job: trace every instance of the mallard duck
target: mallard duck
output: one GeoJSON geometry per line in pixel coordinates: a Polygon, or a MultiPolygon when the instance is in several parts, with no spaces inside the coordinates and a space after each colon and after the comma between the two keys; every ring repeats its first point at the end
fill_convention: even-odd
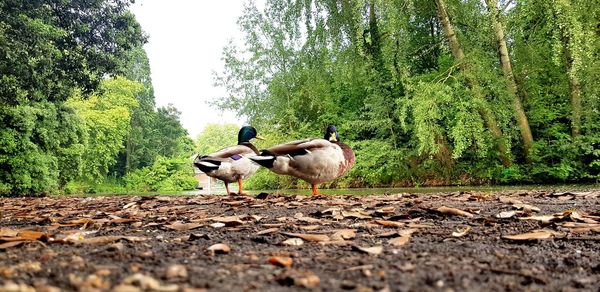
{"type": "Polygon", "coordinates": [[[243,196],[243,180],[254,174],[257,170],[260,167],[247,158],[260,154],[258,149],[249,141],[254,138],[263,140],[264,138],[258,135],[256,129],[250,126],[243,126],[238,133],[238,145],[227,147],[220,150],[214,153],[203,156],[198,155],[194,160],[194,165],[209,176],[222,180],[225,184],[226,190],[228,195],[232,194],[229,189],[229,183],[238,181],[238,194],[243,196]]]}
{"type": "Polygon", "coordinates": [[[334,125],[329,125],[326,129],[324,139],[317,138],[294,141],[285,144],[281,144],[261,151],[260,155],[248,158],[264,167],[265,167],[278,174],[289,175],[302,179],[312,185],[312,195],[315,196],[319,195],[317,190],[318,184],[333,180],[345,174],[355,163],[355,156],[352,150],[348,145],[339,142],[339,135],[334,125]]]}

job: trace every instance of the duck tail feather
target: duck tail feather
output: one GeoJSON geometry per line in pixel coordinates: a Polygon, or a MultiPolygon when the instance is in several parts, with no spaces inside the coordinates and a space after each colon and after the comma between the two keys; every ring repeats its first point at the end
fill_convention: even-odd
{"type": "Polygon", "coordinates": [[[277,156],[267,154],[267,153],[262,152],[261,155],[249,157],[249,159],[258,164],[264,167],[268,168],[272,168],[275,160],[277,156]]]}
{"type": "Polygon", "coordinates": [[[195,166],[203,172],[207,173],[211,171],[216,170],[219,168],[220,164],[220,162],[208,161],[202,161],[202,160],[194,163],[195,166]]]}

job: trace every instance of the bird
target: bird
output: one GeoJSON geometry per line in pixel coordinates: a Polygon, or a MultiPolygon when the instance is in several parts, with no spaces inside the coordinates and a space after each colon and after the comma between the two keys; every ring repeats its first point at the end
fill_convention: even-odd
{"type": "Polygon", "coordinates": [[[197,155],[193,163],[198,169],[210,176],[223,181],[228,195],[232,195],[236,194],[229,191],[229,183],[238,181],[238,195],[246,195],[243,191],[243,180],[254,174],[257,170],[260,167],[247,158],[260,154],[258,149],[249,141],[255,138],[261,140],[266,140],[258,134],[254,127],[250,126],[243,126],[238,133],[238,144],[234,146],[230,146],[204,156],[197,155]]]}
{"type": "Polygon", "coordinates": [[[278,174],[294,176],[303,180],[311,184],[312,188],[312,196],[319,196],[318,189],[318,184],[333,180],[343,175],[352,168],[355,162],[355,154],[349,146],[340,142],[338,133],[335,125],[328,125],[325,130],[325,134],[323,139],[315,138],[294,141],[287,143],[278,145],[261,151],[260,155],[249,157],[249,159],[264,167],[265,167],[278,174]]]}

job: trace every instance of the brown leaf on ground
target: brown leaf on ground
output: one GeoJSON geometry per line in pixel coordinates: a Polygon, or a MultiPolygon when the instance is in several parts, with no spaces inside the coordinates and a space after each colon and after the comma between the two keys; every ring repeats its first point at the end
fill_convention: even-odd
{"type": "Polygon", "coordinates": [[[386,231],[388,232],[379,233],[374,235],[374,236],[379,237],[389,238],[390,237],[395,237],[399,235],[397,231],[386,231]]]}
{"type": "Polygon", "coordinates": [[[353,249],[358,251],[372,255],[378,255],[382,253],[383,251],[383,246],[364,247],[357,246],[353,246],[353,249]]]}
{"type": "Polygon", "coordinates": [[[511,218],[515,216],[518,212],[519,211],[510,210],[512,211],[504,211],[499,213],[495,215],[496,218],[505,219],[511,218]]]}
{"type": "Polygon", "coordinates": [[[19,231],[7,228],[0,228],[0,237],[15,237],[17,236],[19,231]]]}
{"type": "Polygon", "coordinates": [[[16,241],[39,240],[47,240],[50,236],[48,233],[44,232],[28,230],[15,230],[5,229],[3,232],[6,236],[0,236],[0,241],[16,241]]]}
{"type": "Polygon", "coordinates": [[[300,238],[307,241],[312,241],[316,242],[329,241],[330,239],[327,235],[317,234],[309,234],[293,233],[281,232],[281,234],[292,237],[295,237],[300,238]]]}
{"type": "Polygon", "coordinates": [[[344,218],[348,218],[367,219],[372,218],[372,216],[370,216],[370,213],[363,211],[359,210],[355,210],[347,211],[343,210],[342,209],[341,214],[344,218]]]}
{"type": "Polygon", "coordinates": [[[559,225],[564,228],[569,228],[570,233],[575,233],[596,232],[600,232],[600,223],[593,223],[573,222],[563,222],[565,223],[560,223],[559,225]]]}
{"type": "Polygon", "coordinates": [[[380,225],[387,227],[396,227],[394,228],[400,227],[404,227],[405,225],[405,223],[401,222],[386,220],[374,220],[374,222],[380,225]]]}
{"type": "Polygon", "coordinates": [[[443,206],[435,210],[443,214],[467,217],[471,218],[475,216],[474,215],[470,213],[459,209],[443,206]]]}
{"type": "Polygon", "coordinates": [[[175,221],[168,225],[164,225],[164,227],[174,230],[179,231],[185,231],[195,229],[200,227],[204,225],[203,224],[197,223],[183,223],[179,221],[175,221]]]}
{"type": "Polygon", "coordinates": [[[304,241],[300,238],[290,238],[282,242],[282,244],[292,246],[299,246],[304,244],[304,241]]]}
{"type": "Polygon", "coordinates": [[[291,267],[293,263],[293,262],[292,258],[288,257],[274,256],[268,258],[267,262],[273,265],[284,267],[291,267]]]}
{"type": "Polygon", "coordinates": [[[396,237],[389,240],[388,243],[394,246],[400,246],[404,245],[410,241],[410,235],[401,235],[403,236],[396,237]]]}
{"type": "Polygon", "coordinates": [[[187,278],[188,274],[186,266],[178,264],[175,264],[168,267],[165,272],[165,276],[167,279],[180,278],[187,278]]]}
{"type": "Polygon", "coordinates": [[[512,197],[507,197],[501,196],[497,199],[502,203],[509,204],[517,204],[524,203],[520,200],[512,197]]]}
{"type": "Polygon", "coordinates": [[[219,244],[215,244],[207,248],[207,251],[211,254],[226,254],[230,252],[231,250],[231,249],[228,245],[221,243],[217,243],[219,244]]]}
{"type": "Polygon", "coordinates": [[[238,206],[243,204],[247,202],[245,201],[231,201],[227,202],[221,202],[224,204],[232,206],[238,206]]]}
{"type": "Polygon", "coordinates": [[[1,244],[0,245],[0,250],[7,249],[12,247],[16,247],[28,241],[9,241],[1,244]]]}
{"type": "Polygon", "coordinates": [[[514,208],[518,210],[522,210],[525,212],[530,213],[531,211],[535,212],[539,212],[541,211],[540,208],[537,207],[529,204],[521,203],[516,203],[512,205],[513,207],[514,208]]]}
{"type": "Polygon", "coordinates": [[[25,284],[17,284],[13,282],[7,282],[0,286],[0,291],[13,292],[34,292],[38,291],[33,287],[25,284]]]}
{"type": "Polygon", "coordinates": [[[76,243],[81,244],[105,244],[114,242],[120,240],[126,240],[132,242],[136,242],[145,241],[149,239],[145,237],[129,236],[99,236],[97,237],[87,238],[77,241],[76,242],[76,243]]]}
{"type": "Polygon", "coordinates": [[[471,226],[466,226],[465,228],[459,229],[451,234],[454,237],[462,237],[466,235],[471,229],[471,226]]]}
{"type": "Polygon", "coordinates": [[[570,210],[563,213],[564,216],[568,216],[571,220],[581,222],[593,224],[598,223],[600,223],[592,218],[597,217],[595,216],[589,216],[581,213],[575,210],[570,210]]]}
{"type": "Polygon", "coordinates": [[[319,229],[323,227],[324,226],[318,225],[307,225],[303,226],[298,226],[299,229],[309,231],[319,229]]]}
{"type": "Polygon", "coordinates": [[[255,233],[257,235],[262,235],[271,233],[279,231],[279,228],[268,228],[270,229],[266,229],[255,233]]]}
{"type": "MultiPolygon", "coordinates": [[[[165,292],[178,291],[179,289],[178,285],[174,284],[162,285],[158,280],[146,275],[139,273],[135,274],[127,277],[123,280],[122,285],[127,285],[140,288],[146,291],[158,291],[165,292]]],[[[130,290],[125,290],[126,286],[120,286],[115,287],[115,290],[122,291],[132,291],[130,290]]]]}
{"type": "Polygon", "coordinates": [[[339,230],[335,231],[331,237],[332,240],[336,241],[352,239],[356,237],[356,234],[354,229],[341,229],[343,230],[339,230]]]}
{"type": "Polygon", "coordinates": [[[239,216],[226,216],[224,217],[214,217],[210,219],[212,220],[220,223],[224,223],[226,225],[224,226],[231,227],[238,226],[244,224],[244,223],[239,216]]]}
{"type": "Polygon", "coordinates": [[[542,239],[547,239],[553,237],[559,236],[562,234],[551,230],[542,229],[544,230],[538,230],[526,233],[513,235],[506,235],[502,236],[502,238],[510,240],[520,241],[524,241],[542,239]]]}
{"type": "Polygon", "coordinates": [[[532,220],[539,221],[543,223],[550,223],[556,221],[561,221],[563,217],[564,216],[546,215],[533,215],[535,216],[521,217],[518,219],[523,220],[532,220]]]}
{"type": "Polygon", "coordinates": [[[308,223],[313,223],[322,222],[319,219],[310,217],[304,216],[305,215],[301,213],[297,213],[293,215],[296,220],[308,223]]]}
{"type": "Polygon", "coordinates": [[[291,285],[307,288],[309,289],[314,288],[320,285],[320,281],[319,277],[310,271],[303,271],[291,270],[284,273],[278,277],[277,281],[282,285],[289,286],[293,286],[291,285]]]}

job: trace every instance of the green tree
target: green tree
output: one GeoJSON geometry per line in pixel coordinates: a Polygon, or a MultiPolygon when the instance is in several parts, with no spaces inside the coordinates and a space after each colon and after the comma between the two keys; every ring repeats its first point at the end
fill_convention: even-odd
{"type": "Polygon", "coordinates": [[[122,0],[62,1],[22,1],[6,0],[0,2],[0,111],[0,194],[36,194],[53,191],[76,175],[84,153],[84,128],[79,117],[63,102],[79,89],[86,95],[92,92],[104,77],[119,71],[120,62],[131,48],[141,45],[144,40],[140,27],[127,9],[129,1],[122,0]]]}
{"type": "Polygon", "coordinates": [[[194,141],[195,147],[195,152],[204,155],[209,154],[226,147],[237,144],[237,136],[240,127],[235,124],[216,124],[212,123],[206,125],[202,132],[198,135],[194,141]]]}
{"type": "Polygon", "coordinates": [[[102,81],[97,92],[85,100],[80,96],[75,97],[67,102],[67,105],[73,107],[78,115],[82,120],[87,136],[81,166],[81,177],[93,181],[98,182],[104,179],[108,173],[110,166],[115,163],[118,152],[123,148],[123,142],[130,130],[131,112],[139,105],[135,97],[143,88],[141,84],[120,77],[116,78],[102,81]]]}

